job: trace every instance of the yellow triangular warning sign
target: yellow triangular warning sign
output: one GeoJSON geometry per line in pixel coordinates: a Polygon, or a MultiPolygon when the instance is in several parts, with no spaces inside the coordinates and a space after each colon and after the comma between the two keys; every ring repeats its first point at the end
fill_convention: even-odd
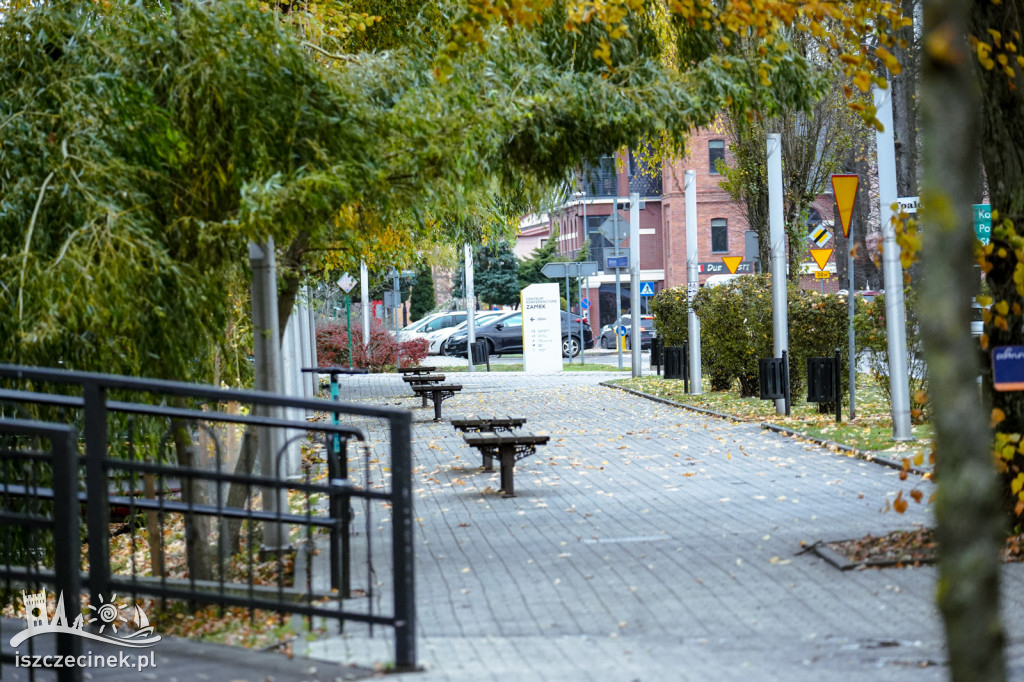
{"type": "Polygon", "coordinates": [[[832,184],[836,206],[839,214],[839,219],[844,237],[849,237],[851,215],[854,206],[859,179],[859,175],[831,175],[832,184]]]}
{"type": "Polygon", "coordinates": [[[810,249],[810,253],[819,267],[819,270],[824,271],[826,266],[827,262],[833,253],[834,249],[810,249]]]}
{"type": "Polygon", "coordinates": [[[731,256],[727,257],[722,257],[722,259],[731,274],[735,274],[737,269],[743,258],[742,256],[731,256]]]}

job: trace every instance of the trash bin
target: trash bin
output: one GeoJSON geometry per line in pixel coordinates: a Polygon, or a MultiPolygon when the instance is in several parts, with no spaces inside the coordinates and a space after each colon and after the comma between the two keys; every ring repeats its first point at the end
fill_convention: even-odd
{"type": "Polygon", "coordinates": [[[664,363],[664,378],[669,379],[677,379],[688,380],[688,367],[686,355],[686,350],[684,346],[677,347],[666,347],[663,349],[664,363]]]}
{"type": "Polygon", "coordinates": [[[472,363],[475,365],[486,364],[488,371],[490,371],[489,358],[489,345],[486,339],[481,339],[473,343],[471,347],[472,353],[472,363]]]}
{"type": "Polygon", "coordinates": [[[808,393],[807,402],[836,402],[836,390],[835,379],[837,372],[834,359],[825,357],[813,357],[807,359],[807,385],[808,393]]]}
{"type": "Polygon", "coordinates": [[[662,372],[662,367],[664,362],[663,353],[663,346],[661,338],[656,336],[651,339],[650,356],[650,363],[652,367],[656,366],[659,376],[662,372]]]}

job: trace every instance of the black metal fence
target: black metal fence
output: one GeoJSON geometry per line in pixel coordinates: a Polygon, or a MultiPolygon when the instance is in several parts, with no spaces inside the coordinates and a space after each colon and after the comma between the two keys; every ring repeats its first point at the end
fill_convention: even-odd
{"type": "MultiPolygon", "coordinates": [[[[139,378],[0,365],[0,586],[5,600],[48,584],[75,606],[83,585],[93,605],[114,594],[157,599],[165,608],[174,601],[196,606],[239,607],[306,616],[311,624],[356,622],[395,628],[395,666],[409,670],[416,665],[410,419],[407,411],[139,378]],[[373,422],[387,429],[386,442],[368,443],[361,425],[373,422]],[[390,533],[377,533],[373,527],[374,514],[385,520],[390,533]],[[389,546],[391,556],[378,560],[373,545],[389,546]],[[381,574],[391,567],[390,590],[381,574]],[[322,417],[334,413],[340,423],[322,417]]],[[[58,650],[74,646],[75,636],[58,640],[58,650]]]]}

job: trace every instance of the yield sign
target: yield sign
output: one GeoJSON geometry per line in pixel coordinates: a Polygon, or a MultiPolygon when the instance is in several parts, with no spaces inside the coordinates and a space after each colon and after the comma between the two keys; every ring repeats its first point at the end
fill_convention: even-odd
{"type": "Polygon", "coordinates": [[[826,266],[827,262],[833,253],[834,249],[828,248],[830,249],[810,249],[810,253],[819,267],[819,270],[824,271],[826,266]]]}
{"type": "Polygon", "coordinates": [[[737,269],[743,258],[742,256],[730,256],[721,258],[731,274],[735,274],[737,269]]]}
{"type": "Polygon", "coordinates": [[[859,179],[859,175],[832,175],[832,183],[835,200],[844,237],[849,237],[850,221],[855,200],[859,179]]]}

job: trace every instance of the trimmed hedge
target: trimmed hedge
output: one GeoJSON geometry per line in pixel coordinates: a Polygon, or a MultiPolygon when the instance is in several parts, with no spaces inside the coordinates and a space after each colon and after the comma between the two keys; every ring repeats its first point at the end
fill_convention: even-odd
{"type": "MultiPolygon", "coordinates": [[[[696,296],[694,306],[701,323],[702,371],[710,382],[712,390],[728,390],[736,380],[740,383],[741,396],[758,395],[758,359],[773,357],[773,335],[771,279],[767,274],[741,277],[719,286],[702,288],[696,296]]],[[[794,399],[798,401],[805,386],[806,362],[809,357],[832,357],[836,348],[845,349],[847,342],[847,311],[845,298],[802,289],[791,284],[787,287],[789,326],[790,381],[794,399]]],[[[687,338],[686,287],[674,287],[659,292],[650,303],[657,332],[667,346],[681,345],[687,338]]],[[[841,360],[845,377],[846,357],[842,353],[841,360]]]]}

